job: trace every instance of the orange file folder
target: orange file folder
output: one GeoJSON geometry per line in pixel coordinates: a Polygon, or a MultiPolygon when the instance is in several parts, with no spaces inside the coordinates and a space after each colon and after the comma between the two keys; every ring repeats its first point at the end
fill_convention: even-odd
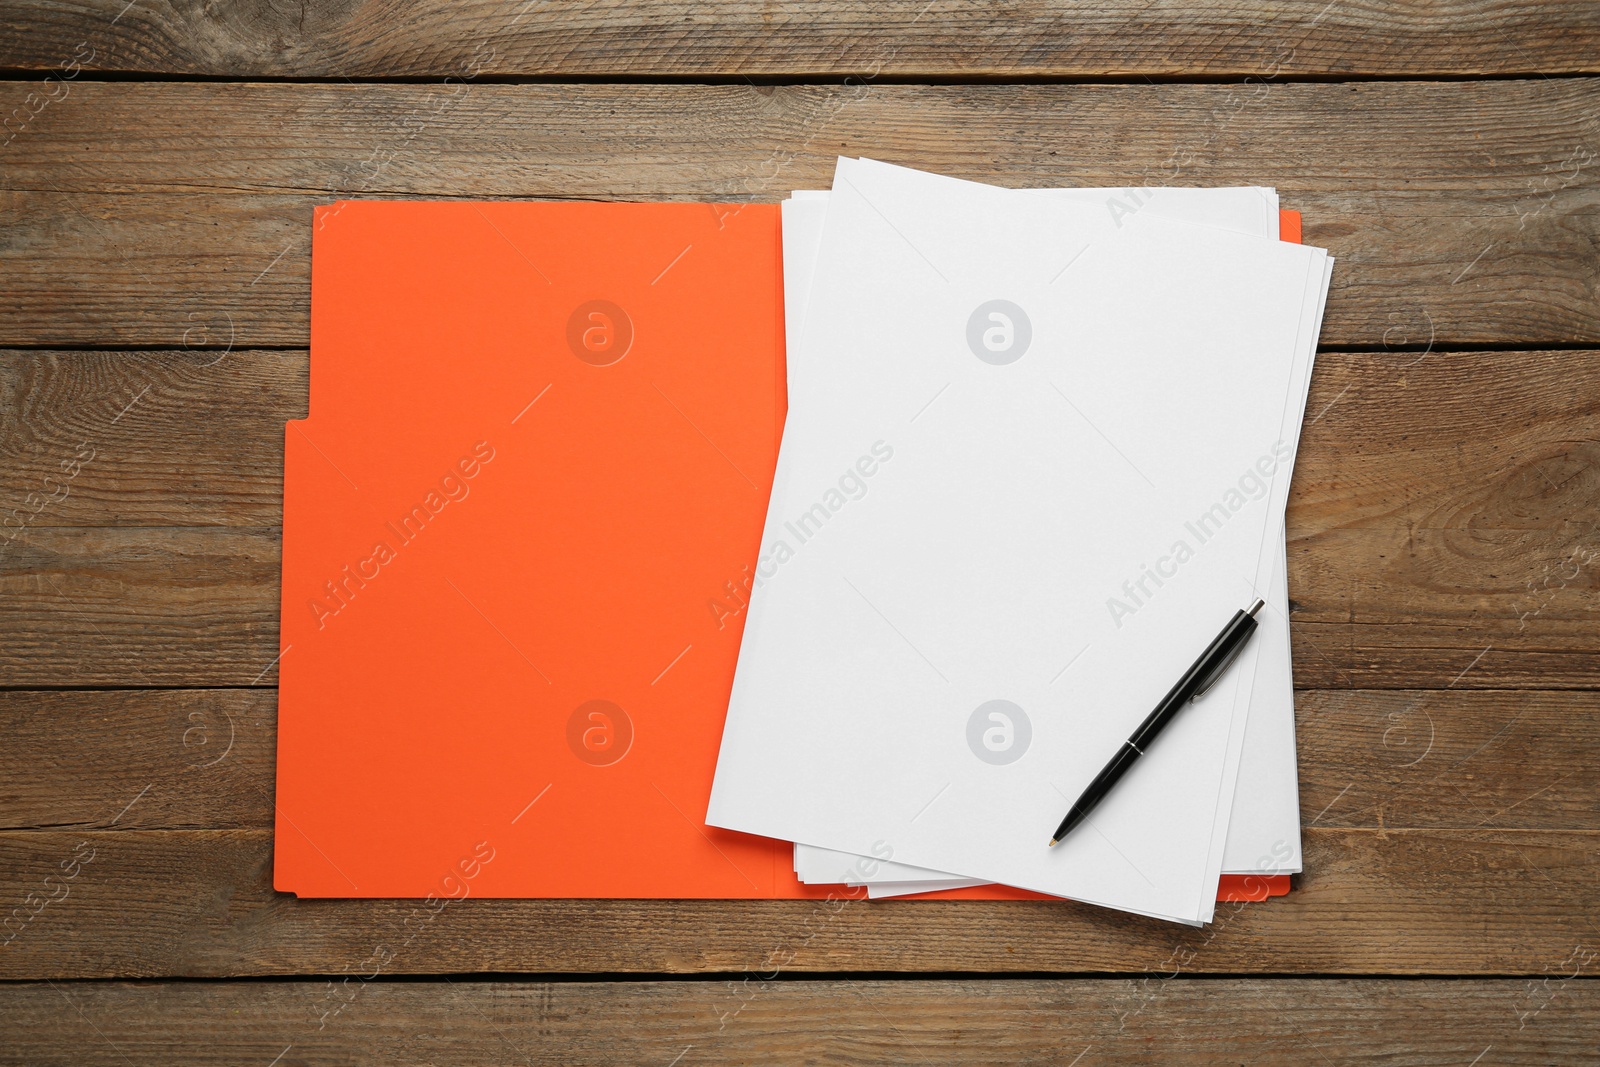
{"type": "Polygon", "coordinates": [[[305,896],[760,897],[807,894],[793,880],[789,844],[707,828],[703,822],[741,630],[740,597],[760,537],[784,410],[779,209],[775,205],[347,202],[318,210],[314,232],[310,417],[287,425],[275,886],[305,896]]]}
{"type": "MultiPolygon", "coordinates": [[[[706,809],[785,410],[779,207],[775,205],[345,202],[318,209],[313,227],[311,413],[286,427],[274,886],[304,897],[552,897],[727,898],[856,896],[866,891],[799,884],[792,871],[792,844],[706,827],[706,809]]],[[[1000,886],[947,894],[997,900],[1030,896],[1000,886]]]]}

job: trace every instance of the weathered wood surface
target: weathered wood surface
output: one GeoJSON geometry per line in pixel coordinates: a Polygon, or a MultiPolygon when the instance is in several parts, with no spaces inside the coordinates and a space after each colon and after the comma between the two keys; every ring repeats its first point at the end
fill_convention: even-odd
{"type": "Polygon", "coordinates": [[[10,542],[0,560],[0,685],[61,687],[113,685],[189,686],[275,684],[271,666],[278,657],[279,532],[275,529],[120,528],[75,529],[30,528],[10,542]]]}
{"type": "MultiPolygon", "coordinates": [[[[1448,691],[1302,691],[1296,696],[1302,824],[1322,827],[1392,829],[1594,830],[1600,822],[1600,777],[1588,769],[1600,764],[1600,692],[1448,691]]],[[[187,690],[0,691],[0,829],[98,830],[263,829],[271,828],[276,728],[276,694],[264,689],[187,690]]]]}
{"type": "MultiPolygon", "coordinates": [[[[1323,342],[1376,348],[1600,343],[1599,167],[1595,139],[1600,83],[1575,78],[1496,82],[1109,86],[402,85],[75,83],[8,135],[0,192],[10,229],[0,251],[9,297],[0,308],[0,345],[242,346],[306,344],[311,207],[344,196],[776,199],[792,188],[827,186],[836,154],[860,154],[1015,185],[1274,184],[1307,219],[1306,237],[1338,255],[1323,342]]],[[[0,113],[24,102],[34,85],[0,82],[0,113]]]]}
{"type": "Polygon", "coordinates": [[[0,425],[0,556],[5,557],[12,530],[65,526],[116,527],[277,526],[282,520],[284,422],[308,415],[308,360],[306,351],[178,351],[145,352],[0,351],[0,409],[10,414],[0,425]]]}
{"type": "Polygon", "coordinates": [[[0,0],[0,278],[0,980],[0,1062],[814,1062],[1562,1063],[1600,1059],[1600,777],[1600,642],[1600,77],[1600,38],[1600,6],[1544,0],[1402,0],[1397,4],[947,0],[516,3],[373,0],[277,7],[252,0],[0,0]],[[859,154],[1015,186],[1275,184],[1338,263],[1288,520],[1306,872],[1289,898],[1221,908],[1202,932],[1067,903],[464,901],[430,919],[411,901],[301,901],[270,890],[283,421],[305,415],[311,207],[342,197],[771,199],[828,182],[836,154],[859,154]],[[559,983],[389,981],[398,975],[565,974],[559,983]],[[1447,980],[1216,978],[1227,974],[1465,975],[1447,980]],[[308,976],[323,980],[119,983],[74,978],[308,976]],[[592,982],[631,973],[734,981],[592,982]],[[1134,981],[1040,976],[1124,972],[1134,981]]]}
{"type": "Polygon", "coordinates": [[[249,77],[351,78],[501,76],[659,77],[856,75],[863,77],[1005,78],[1258,75],[1282,70],[1301,76],[1594,72],[1600,52],[1600,19],[1589,5],[1541,0],[1461,0],[1355,5],[1312,0],[1254,3],[1113,0],[1104,4],[1050,0],[998,5],[969,0],[886,0],[870,4],[822,0],[718,0],[708,3],[607,0],[579,5],[545,2],[348,2],[291,7],[239,1],[212,4],[98,0],[47,6],[10,1],[0,11],[0,68],[109,71],[249,77]]]}
{"type": "MultiPolygon", "coordinates": [[[[1595,688],[1600,675],[1594,623],[1600,595],[1600,352],[1323,353],[1318,360],[1289,515],[1290,581],[1297,684],[1305,688],[1595,688]]],[[[270,686],[277,644],[282,422],[306,412],[304,352],[228,352],[74,353],[11,352],[0,355],[0,396],[19,414],[0,436],[0,490],[14,503],[0,520],[0,686],[270,686]],[[66,479],[60,464],[76,460],[77,475],[66,479]]]]}
{"type": "Polygon", "coordinates": [[[0,988],[0,1011],[9,1021],[0,1064],[303,1064],[307,1062],[501,1064],[748,1064],[760,1062],[823,1064],[1184,1064],[1196,1067],[1272,1063],[1506,1064],[1590,1063],[1600,1050],[1600,983],[1568,976],[1585,968],[1581,954],[1536,980],[1192,980],[1155,975],[1137,979],[778,982],[751,975],[730,981],[551,983],[452,980],[398,983],[351,974],[330,981],[139,984],[32,983],[0,988]]]}
{"type": "Polygon", "coordinates": [[[1305,872],[1293,893],[1261,904],[1219,904],[1215,922],[1203,931],[1067,902],[1008,902],[468,900],[433,914],[421,901],[302,900],[272,891],[270,831],[0,831],[0,900],[13,901],[7,945],[0,952],[0,978],[329,974],[368,966],[378,945],[389,949],[388,973],[725,972],[763,967],[778,952],[792,971],[1140,972],[1183,959],[1185,970],[1210,973],[1537,974],[1600,937],[1600,831],[1347,829],[1312,827],[1305,834],[1305,872]]]}
{"type": "Polygon", "coordinates": [[[0,829],[189,829],[268,828],[272,827],[276,742],[276,693],[267,689],[179,690],[0,691],[0,829]]]}

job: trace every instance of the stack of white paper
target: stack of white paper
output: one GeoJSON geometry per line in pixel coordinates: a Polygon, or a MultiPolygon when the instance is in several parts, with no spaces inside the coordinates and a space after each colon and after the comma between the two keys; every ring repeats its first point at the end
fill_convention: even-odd
{"type": "Polygon", "coordinates": [[[795,867],[803,881],[865,883],[876,897],[992,881],[1188,923],[1211,919],[1220,873],[1282,873],[1300,870],[1283,533],[1284,509],[1332,260],[1321,250],[1278,241],[1277,195],[1269,189],[1009,191],[868,161],[840,159],[832,193],[797,193],[784,212],[790,407],[707,822],[796,842],[795,867]],[[1184,710],[1085,825],[1052,850],[1045,843],[1070,803],[1234,612],[1262,597],[1261,631],[1205,699],[1184,710]]]}

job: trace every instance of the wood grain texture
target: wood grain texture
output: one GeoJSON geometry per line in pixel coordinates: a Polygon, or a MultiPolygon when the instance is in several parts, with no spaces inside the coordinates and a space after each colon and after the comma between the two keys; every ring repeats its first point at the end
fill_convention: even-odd
{"type": "Polygon", "coordinates": [[[1303,76],[1595,71],[1600,50],[1600,20],[1589,5],[1538,0],[1463,0],[1327,6],[1320,0],[1263,3],[1183,2],[1089,4],[1059,0],[997,5],[971,0],[886,0],[876,3],[727,0],[699,3],[610,0],[586,4],[451,2],[339,2],[292,9],[252,0],[230,2],[91,0],[47,7],[10,0],[0,12],[0,65],[7,68],[121,71],[243,77],[643,76],[658,77],[846,75],[904,77],[1011,78],[1260,74],[1281,69],[1303,76]]]}
{"type": "Polygon", "coordinates": [[[1078,0],[767,0],[528,2],[355,0],[279,5],[262,0],[0,0],[0,277],[0,981],[0,1063],[886,1063],[1565,1063],[1600,1060],[1600,689],[1600,77],[1600,43],[1600,5],[1562,0],[1399,0],[1395,3],[1078,0]],[[311,208],[342,197],[770,199],[828,182],[836,154],[859,154],[1012,186],[1274,184],[1338,261],[1323,342],[1354,351],[1320,355],[1288,518],[1294,643],[1301,779],[1307,872],[1287,899],[1223,907],[1199,932],[1070,903],[462,901],[435,915],[411,901],[301,901],[270,889],[283,421],[305,415],[311,208]],[[410,980],[408,975],[560,975],[546,982],[410,980]],[[1436,978],[1227,978],[1292,973],[1436,978]]]}
{"type": "Polygon", "coordinates": [[[1600,1050],[1600,983],[1567,976],[1593,967],[1582,954],[1538,980],[1193,980],[1152,976],[1129,980],[786,981],[750,976],[731,981],[566,983],[447,981],[412,983],[338,974],[332,981],[23,984],[0,989],[0,1011],[10,1022],[0,1064],[247,1064],[333,1062],[348,1064],[747,1064],[769,1062],[825,1065],[1002,1063],[1143,1065],[1172,1062],[1201,1067],[1262,1063],[1467,1064],[1492,1048],[1493,1064],[1588,1063],[1600,1050]]]}
{"type": "MultiPolygon", "coordinates": [[[[1302,824],[1343,828],[1591,830],[1600,825],[1600,778],[1586,769],[1600,763],[1600,694],[1588,692],[1455,691],[1303,691],[1296,696],[1302,824]]],[[[268,829],[273,823],[276,702],[270,690],[0,691],[0,828],[17,830],[268,829]]]]}
{"type": "Polygon", "coordinates": [[[1293,893],[1259,905],[1220,904],[1214,923],[1203,931],[1067,902],[467,900],[434,914],[419,900],[302,900],[272,891],[270,831],[0,832],[0,901],[10,901],[9,942],[0,953],[0,978],[335,974],[369,965],[378,946],[386,948],[385,973],[726,972],[769,967],[775,958],[794,971],[912,971],[1133,972],[1173,965],[1194,973],[1537,974],[1600,937],[1600,831],[1324,829],[1318,825],[1305,834],[1305,872],[1293,893]]]}
{"type": "Polygon", "coordinates": [[[272,827],[276,744],[276,693],[265,689],[124,691],[0,691],[0,785],[0,827],[9,829],[266,828],[272,827]]]}
{"type": "MultiPolygon", "coordinates": [[[[1318,356],[1289,509],[1290,536],[1300,541],[1351,528],[1495,532],[1549,537],[1551,550],[1580,543],[1585,528],[1600,525],[1600,350],[1521,352],[1324,352],[1318,356]]],[[[276,526],[281,520],[283,423],[308,413],[308,356],[303,350],[173,351],[142,352],[0,352],[0,406],[14,415],[0,426],[0,555],[12,529],[63,526],[276,526]],[[77,459],[77,474],[66,478],[62,465],[77,459]]]]}
{"type": "MultiPolygon", "coordinates": [[[[827,186],[836,154],[862,154],[976,179],[1023,186],[1274,184],[1307,219],[1306,238],[1338,255],[1323,341],[1376,348],[1600,342],[1600,165],[1600,81],[1577,79],[1497,82],[1107,86],[381,85],[76,83],[17,130],[5,150],[0,199],[12,224],[0,250],[11,298],[0,308],[0,345],[305,345],[307,336],[311,206],[351,196],[777,199],[793,188],[827,186]]],[[[25,100],[31,83],[0,83],[0,112],[25,100]]]]}
{"type": "Polygon", "coordinates": [[[0,352],[0,407],[12,415],[0,427],[0,556],[15,530],[56,526],[274,526],[282,521],[284,423],[308,414],[308,360],[305,351],[174,351],[150,352],[0,352]]]}
{"type": "Polygon", "coordinates": [[[9,543],[0,559],[0,628],[6,647],[0,662],[0,684],[64,687],[115,684],[188,686],[272,684],[269,669],[278,657],[277,627],[280,538],[276,529],[105,528],[77,530],[28,529],[9,543]]]}

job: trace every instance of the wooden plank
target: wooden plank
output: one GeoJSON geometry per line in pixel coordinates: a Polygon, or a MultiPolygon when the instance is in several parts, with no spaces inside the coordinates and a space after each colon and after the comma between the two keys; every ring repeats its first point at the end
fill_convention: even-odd
{"type": "MultiPolygon", "coordinates": [[[[1354,528],[1293,540],[1289,563],[1296,684],[1302,688],[1362,689],[1517,688],[1595,688],[1600,674],[1600,650],[1595,647],[1597,531],[1594,527],[1520,531],[1354,528]]],[[[0,686],[30,688],[68,686],[242,686],[274,683],[277,656],[279,533],[275,528],[38,528],[26,530],[0,552],[0,686]]]]}
{"type": "MultiPolygon", "coordinates": [[[[1592,829],[1600,802],[1600,778],[1585,771],[1600,762],[1600,692],[1451,691],[1303,691],[1296,696],[1302,823],[1341,828],[1518,829],[1531,830],[1592,829]]],[[[277,705],[270,690],[0,691],[0,829],[266,829],[272,827],[277,705]]]]}
{"type": "Polygon", "coordinates": [[[1594,829],[1600,789],[1578,784],[1600,758],[1600,693],[1476,692],[1455,689],[1419,692],[1303,691],[1296,694],[1296,727],[1302,826],[1397,828],[1594,829]]]}
{"type": "Polygon", "coordinates": [[[1536,974],[1600,936],[1600,831],[1344,829],[1317,827],[1306,833],[1305,868],[1295,892],[1259,905],[1220,904],[1215,922],[1204,931],[1067,902],[468,900],[432,912],[421,900],[301,900],[272,891],[270,831],[0,832],[0,901],[10,901],[10,942],[0,954],[0,978],[337,974],[370,966],[377,946],[388,947],[385,973],[731,972],[768,967],[777,952],[793,971],[1136,972],[1182,964],[1195,973],[1536,974]]]}
{"type": "MultiPolygon", "coordinates": [[[[1537,352],[1365,353],[1323,352],[1318,356],[1289,509],[1290,535],[1298,541],[1346,528],[1557,531],[1571,537],[1600,516],[1600,349],[1537,352]]],[[[308,356],[303,350],[177,351],[146,352],[0,352],[0,405],[18,416],[0,429],[0,496],[19,511],[0,510],[0,542],[18,526],[273,526],[281,521],[283,422],[307,414],[308,356]]]]}
{"type": "Polygon", "coordinates": [[[1290,542],[1288,566],[1296,685],[1303,688],[1591,688],[1600,666],[1593,639],[1600,568],[1600,531],[1592,525],[1543,530],[1340,530],[1290,542]]]}
{"type": "Polygon", "coordinates": [[[847,980],[794,982],[753,974],[730,981],[557,983],[456,981],[395,983],[351,973],[329,982],[28,983],[0,989],[0,1011],[9,1020],[4,1064],[186,1064],[348,1063],[557,1064],[886,1064],[1046,1063],[1235,1065],[1243,1063],[1342,1062],[1465,1064],[1492,1051],[1494,1064],[1576,1063],[1593,1056],[1600,1019],[1600,983],[1570,977],[1592,967],[1593,949],[1578,949],[1570,963],[1536,980],[1173,979],[847,980]]]}
{"type": "MultiPolygon", "coordinates": [[[[1591,144],[1600,80],[1582,79],[1435,83],[1077,86],[396,85],[84,83],[34,117],[10,142],[0,189],[13,234],[0,251],[11,297],[0,310],[0,345],[303,345],[307,342],[309,229],[312,205],[345,196],[775,199],[791,189],[827,185],[836,154],[862,154],[1008,185],[1273,184],[1307,217],[1307,238],[1339,256],[1323,339],[1330,344],[1384,347],[1565,344],[1600,341],[1600,216],[1593,210],[1600,172],[1591,144]]],[[[27,97],[30,82],[0,83],[0,112],[27,97]]]]}
{"type": "Polygon", "coordinates": [[[281,521],[284,422],[307,416],[308,362],[306,351],[178,351],[150,352],[0,352],[0,407],[15,414],[0,430],[0,522],[0,554],[15,530],[52,526],[275,526],[281,521]]]}
{"type": "Polygon", "coordinates": [[[877,3],[727,0],[699,3],[604,0],[586,5],[423,2],[320,6],[303,12],[264,5],[128,7],[123,0],[88,0],[70,5],[19,5],[4,19],[0,66],[76,75],[77,69],[219,76],[320,78],[521,76],[662,77],[835,75],[1010,78],[1203,75],[1453,74],[1594,71],[1600,48],[1600,22],[1590,5],[1539,0],[1485,0],[1328,7],[1320,0],[1246,4],[1209,2],[1142,4],[1125,0],[1091,6],[1047,0],[998,7],[969,0],[883,0],[877,3]]]}
{"type": "Polygon", "coordinates": [[[6,545],[0,557],[0,642],[0,685],[59,686],[132,685],[249,685],[273,681],[270,668],[277,658],[279,535],[276,529],[168,528],[69,529],[28,529],[6,545]]]}
{"type": "Polygon", "coordinates": [[[263,689],[0,691],[0,789],[0,828],[192,829],[272,827],[276,743],[276,693],[263,689]]]}
{"type": "Polygon", "coordinates": [[[1297,540],[1354,528],[1402,528],[1421,531],[1559,531],[1575,539],[1600,519],[1600,387],[1600,352],[1567,350],[1551,352],[1389,352],[1369,354],[1320,352],[1316,359],[1288,512],[1290,537],[1297,540]]]}

